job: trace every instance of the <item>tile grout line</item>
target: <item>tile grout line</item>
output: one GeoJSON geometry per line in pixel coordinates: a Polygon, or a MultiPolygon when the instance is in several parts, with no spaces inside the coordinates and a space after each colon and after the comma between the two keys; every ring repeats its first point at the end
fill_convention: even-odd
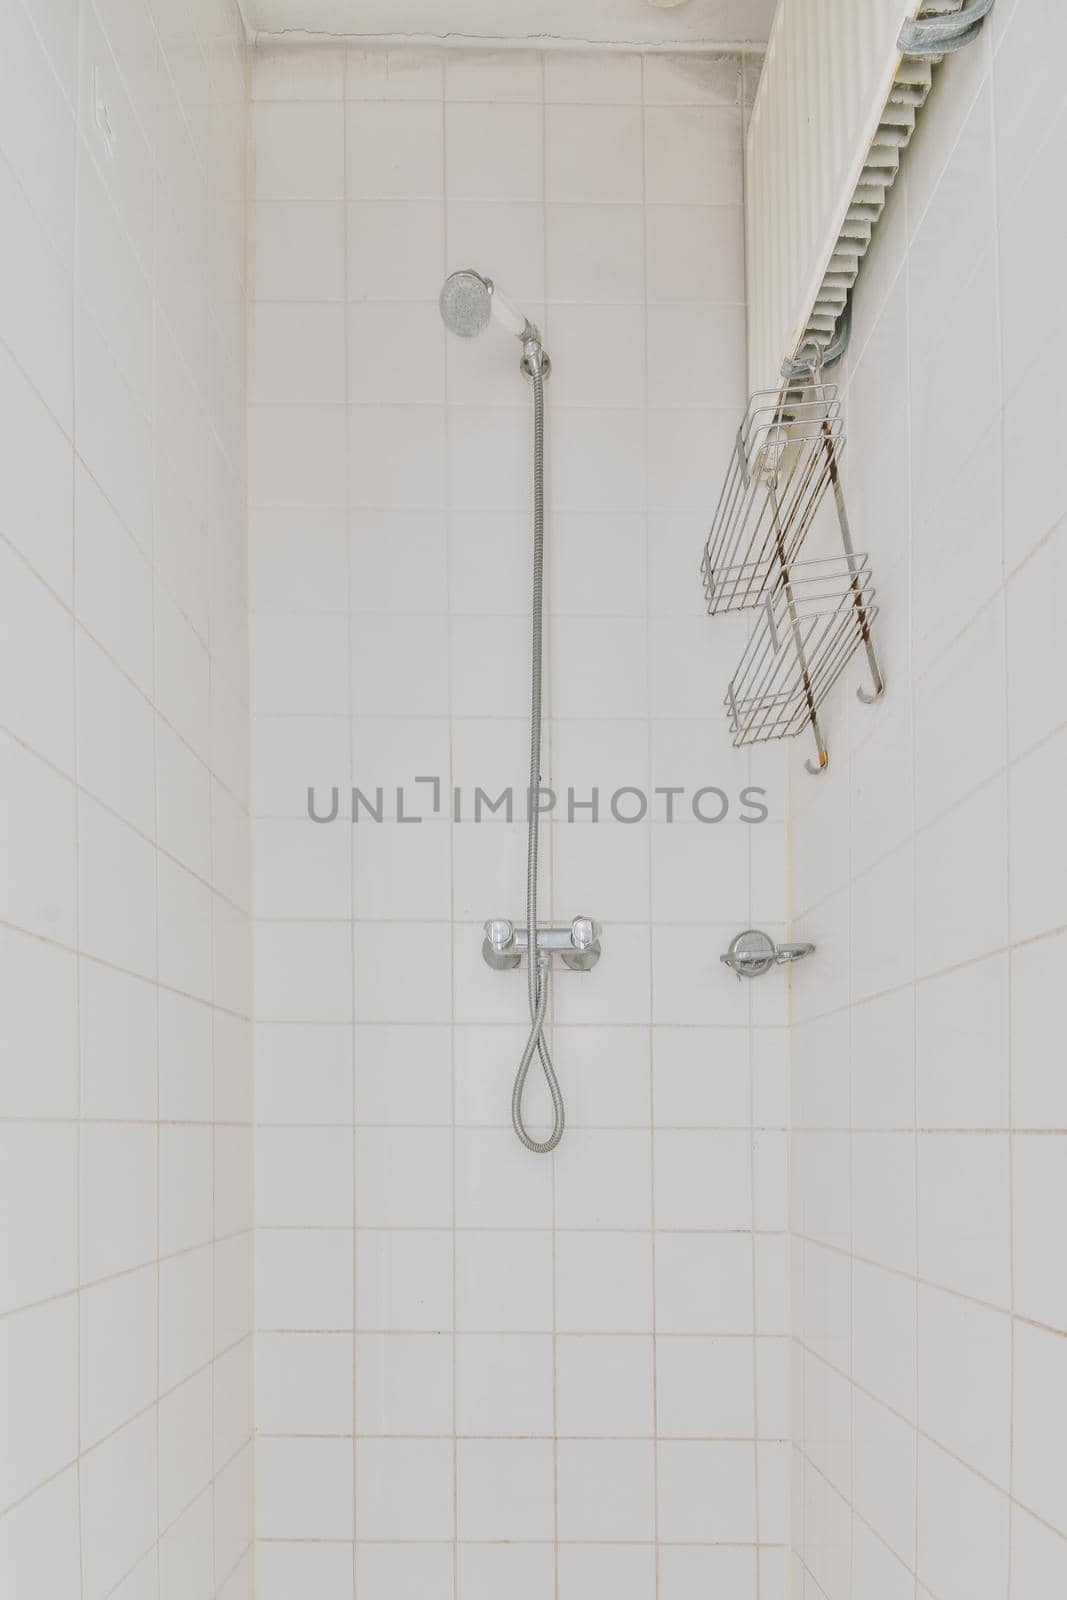
{"type": "MultiPolygon", "coordinates": [[[[653,1030],[654,1002],[654,959],[651,932],[653,925],[653,895],[651,865],[651,837],[645,842],[649,862],[647,911],[649,931],[647,980],[649,1001],[648,1039],[650,1263],[650,1298],[649,1313],[651,1370],[652,1434],[652,1497],[654,1560],[654,1600],[662,1595],[659,1416],[659,1352],[656,1295],[656,1185],[655,1034],[653,1030]]],[[[647,203],[648,189],[647,61],[643,54],[640,60],[641,86],[641,262],[643,295],[642,306],[642,380],[644,468],[644,574],[645,604],[644,631],[647,716],[644,749],[650,786],[653,772],[653,724],[648,697],[648,664],[650,657],[649,598],[651,561],[648,520],[649,482],[649,344],[648,277],[649,256],[647,203]]]]}
{"type": "MultiPolygon", "coordinates": [[[[911,1141],[913,1178],[913,1208],[912,1247],[916,1279],[919,1272],[921,1229],[920,1143],[919,1138],[919,1010],[917,998],[919,954],[918,873],[915,841],[921,831],[917,828],[918,770],[915,759],[916,739],[916,683],[911,672],[915,597],[914,568],[914,528],[915,516],[913,465],[912,362],[911,358],[913,325],[911,227],[911,195],[905,173],[901,195],[907,239],[907,246],[898,281],[902,284],[905,324],[906,463],[907,491],[906,499],[908,576],[906,606],[908,634],[909,698],[909,731],[912,768],[910,789],[911,821],[910,877],[912,896],[911,934],[912,1050],[912,1117],[916,1127],[911,1141]]],[[[919,1569],[921,1501],[920,1490],[920,1440],[919,1436],[921,1353],[919,1307],[920,1291],[916,1280],[913,1304],[914,1332],[913,1384],[915,1493],[912,1560],[917,1594],[919,1569]]],[[[849,1248],[855,1260],[855,1237],[849,1248]]],[[[855,1384],[854,1371],[850,1371],[850,1384],[855,1384]]]]}
{"type": "MultiPolygon", "coordinates": [[[[552,1591],[557,1600],[561,1591],[560,1552],[560,1454],[559,1415],[560,1409],[558,1299],[558,1156],[554,1150],[549,1155],[551,1173],[550,1294],[552,1412],[552,1591]]],[[[555,779],[554,702],[555,619],[553,571],[556,563],[555,538],[555,507],[552,492],[548,393],[545,389],[545,526],[543,626],[547,684],[543,685],[549,773],[555,779]]],[[[553,334],[551,301],[549,296],[547,166],[548,112],[546,93],[547,60],[543,51],[539,57],[540,105],[540,215],[541,243],[540,272],[546,330],[551,344],[553,334]]],[[[554,831],[550,829],[541,841],[546,847],[549,921],[553,920],[556,907],[558,861],[554,831]]],[[[554,986],[550,993],[550,1042],[554,1058],[559,1035],[556,1014],[557,994],[554,986]]]]}
{"type": "MultiPolygon", "coordinates": [[[[749,1087],[749,1189],[750,1193],[752,1341],[753,1473],[756,1580],[756,1600],[762,1600],[764,1589],[764,1565],[761,1555],[762,1526],[761,1507],[759,1376],[760,1328],[759,1303],[759,1254],[756,1229],[758,1217],[757,1204],[757,1145],[755,1079],[756,1065],[754,1009],[754,995],[750,992],[747,1003],[749,1087]]],[[[745,136],[746,102],[743,60],[738,59],[738,93],[741,141],[741,171],[743,200],[747,198],[747,141],[745,136]]],[[[754,922],[754,871],[753,852],[757,839],[750,834],[747,841],[748,921],[750,927],[754,922]]],[[[748,752],[746,778],[752,779],[752,750],[748,752]]],[[[788,1008],[792,975],[786,974],[788,1008]]],[[[785,1533],[789,1539],[790,1526],[787,1506],[785,1533]]],[[[788,928],[789,908],[787,903],[784,908],[788,928]]],[[[789,1225],[787,1193],[786,1230],[789,1225]]]]}
{"type": "Polygon", "coordinates": [[[1053,541],[1058,521],[1010,572],[1007,551],[1007,501],[1005,488],[1006,422],[1003,258],[998,170],[999,128],[997,85],[997,60],[989,30],[983,29],[979,44],[987,56],[987,80],[990,86],[991,179],[994,232],[994,271],[996,288],[999,409],[1000,474],[1001,588],[1004,610],[1004,680],[1007,777],[1005,788],[1006,899],[1010,953],[1007,957],[1007,1096],[1009,1319],[1008,1365],[1007,1591],[1013,1595],[1016,1533],[1015,1468],[1016,1424],[1017,1308],[1016,1220],[1015,1212],[1017,1141],[1015,1067],[1016,966],[1012,905],[1012,776],[1022,758],[1045,745],[1054,734],[1037,742],[1027,752],[1012,751],[1010,710],[1013,661],[1008,623],[1010,578],[1020,573],[1053,541]]]}
{"type": "MultiPolygon", "coordinates": [[[[359,1514],[358,1506],[361,1465],[359,1446],[359,1342],[356,1331],[359,1319],[359,1204],[358,1114],[359,1088],[356,1017],[358,1010],[355,958],[359,892],[355,836],[350,837],[347,864],[350,902],[348,928],[350,1061],[351,1071],[352,1252],[351,1349],[351,1460],[352,1480],[351,1529],[352,1537],[351,1580],[353,1597],[358,1591],[359,1514]]],[[[352,602],[352,579],[350,397],[352,355],[349,317],[346,310],[343,319],[344,392],[345,396],[344,475],[344,538],[346,593],[346,739],[350,784],[355,779],[354,661],[352,602]]],[[[349,50],[343,47],[339,56],[344,94],[341,122],[342,156],[341,186],[342,190],[341,279],[347,308],[350,270],[349,157],[349,102],[347,94],[349,50]]]]}
{"type": "MultiPolygon", "coordinates": [[[[450,1368],[452,1511],[450,1580],[453,1598],[460,1595],[462,1579],[460,1555],[460,1459],[458,1430],[460,1377],[459,1362],[458,1200],[457,1145],[457,1061],[455,1027],[456,1002],[455,835],[449,815],[448,858],[449,902],[449,1051],[450,1073],[450,1167],[451,1331],[450,1368]]],[[[449,467],[452,439],[449,381],[453,367],[453,351],[446,331],[443,346],[443,431],[445,468],[443,482],[445,557],[445,614],[447,618],[448,672],[448,760],[447,791],[451,797],[454,783],[454,635],[451,605],[454,560],[452,479],[449,467]]],[[[448,90],[447,62],[442,62],[440,121],[441,155],[440,176],[441,190],[441,273],[449,271],[448,90]]]]}
{"type": "MultiPolygon", "coordinates": [[[[79,757],[80,707],[76,649],[72,649],[73,757],[75,791],[73,808],[74,830],[72,953],[74,984],[74,1072],[75,1078],[74,1203],[74,1300],[76,1355],[75,1483],[79,1596],[85,1600],[86,1552],[82,1489],[83,1415],[82,1284],[83,1231],[82,1226],[82,1106],[83,1096],[81,1046],[82,1025],[81,938],[81,842],[79,784],[79,757]]],[[[70,354],[71,418],[69,442],[72,463],[70,508],[71,524],[71,606],[77,604],[79,563],[78,558],[76,476],[78,421],[77,354],[73,331],[77,304],[76,273],[71,267],[71,350],[70,354]]],[[[73,184],[73,237],[76,251],[80,224],[80,163],[83,158],[77,134],[77,111],[73,127],[74,153],[73,184]]],[[[79,8],[75,39],[76,78],[81,83],[84,50],[83,25],[79,8]]],[[[158,1535],[158,1494],[155,1523],[158,1535]]],[[[158,1352],[158,1306],[157,1302],[157,1348],[158,1352]]]]}

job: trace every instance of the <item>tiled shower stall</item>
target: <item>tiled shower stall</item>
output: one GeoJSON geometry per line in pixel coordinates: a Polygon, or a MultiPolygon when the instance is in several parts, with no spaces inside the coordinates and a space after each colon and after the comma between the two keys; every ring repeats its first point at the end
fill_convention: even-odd
{"type": "MultiPolygon", "coordinates": [[[[1059,1000],[1067,958],[1067,736],[1054,647],[1067,568],[1063,432],[1067,12],[1049,0],[998,0],[976,44],[944,63],[859,279],[843,383],[849,509],[878,581],[885,699],[861,707],[852,668],[826,709],[830,770],[811,778],[792,749],[732,750],[721,701],[747,622],[705,615],[699,556],[746,399],[744,141],[762,55],[251,40],[231,0],[0,0],[0,1492],[0,1600],[978,1600],[1050,1600],[1067,1591],[1067,1097],[1059,1000]],[[511,1078],[526,1036],[526,972],[492,972],[480,954],[487,917],[523,918],[530,671],[531,392],[512,340],[450,338],[436,307],[446,274],[471,266],[495,278],[540,327],[548,351],[546,657],[541,920],[603,923],[600,964],[556,976],[548,1027],[569,1119],[554,1155],[523,1151],[510,1126],[511,1078]],[[797,969],[740,984],[718,956],[749,926],[817,946],[797,969]]],[[[539,1077],[527,1094],[531,1124],[550,1121],[539,1077]]]]}
{"type": "Polygon", "coordinates": [[[732,753],[708,691],[737,636],[717,637],[703,618],[693,550],[744,393],[742,60],[308,49],[260,51],[253,71],[254,207],[249,499],[256,885],[258,1566],[263,1595],[350,1593],[353,1538],[357,1589],[376,1596],[447,1594],[514,1594],[652,1593],[659,1542],[662,1593],[730,1592],[783,1591],[786,1535],[785,988],[750,989],[713,961],[739,925],[785,922],[783,772],[732,753]],[[529,675],[530,393],[509,343],[448,340],[436,304],[445,273],[474,264],[493,274],[539,325],[554,360],[548,402],[548,742],[542,780],[559,794],[544,863],[543,916],[594,915],[606,924],[601,965],[557,981],[552,1040],[569,1101],[570,1129],[553,1159],[520,1151],[509,1123],[510,1071],[524,1041],[525,974],[492,974],[480,957],[484,918],[522,911],[526,805],[474,821],[474,792],[525,786],[529,675]],[[645,821],[616,820],[637,814],[640,794],[671,785],[729,790],[733,814],[713,825],[658,796],[645,821]],[[742,821],[741,790],[762,778],[773,791],[774,820],[742,821]],[[307,785],[324,815],[340,790],[337,821],[308,824],[307,785]],[[348,805],[353,784],[388,817],[348,805]]]}

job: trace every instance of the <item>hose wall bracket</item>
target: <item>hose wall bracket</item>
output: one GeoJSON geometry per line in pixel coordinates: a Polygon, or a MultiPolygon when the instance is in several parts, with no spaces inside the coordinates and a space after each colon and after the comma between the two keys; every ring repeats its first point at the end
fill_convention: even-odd
{"type": "Polygon", "coordinates": [[[528,321],[521,337],[523,350],[520,366],[522,372],[530,380],[539,375],[543,381],[550,377],[552,368],[551,361],[541,342],[540,332],[536,326],[528,321]]]}

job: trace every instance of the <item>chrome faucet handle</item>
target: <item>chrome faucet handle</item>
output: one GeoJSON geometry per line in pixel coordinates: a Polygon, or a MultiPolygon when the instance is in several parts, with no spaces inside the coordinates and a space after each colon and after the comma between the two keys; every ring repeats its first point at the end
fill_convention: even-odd
{"type": "MultiPolygon", "coordinates": [[[[601,952],[599,940],[601,931],[600,926],[590,917],[578,916],[573,919],[569,931],[569,948],[562,948],[560,952],[562,963],[572,971],[587,972],[598,962],[601,952]]],[[[566,938],[566,930],[560,930],[566,938]]]]}
{"type": "Polygon", "coordinates": [[[487,964],[495,970],[501,971],[510,970],[519,966],[522,958],[517,945],[516,930],[512,920],[504,918],[491,918],[484,924],[483,957],[487,964]]]}
{"type": "Polygon", "coordinates": [[[483,927],[486,939],[493,950],[498,953],[502,953],[508,950],[514,942],[515,933],[514,924],[508,919],[501,918],[487,920],[483,927]]]}

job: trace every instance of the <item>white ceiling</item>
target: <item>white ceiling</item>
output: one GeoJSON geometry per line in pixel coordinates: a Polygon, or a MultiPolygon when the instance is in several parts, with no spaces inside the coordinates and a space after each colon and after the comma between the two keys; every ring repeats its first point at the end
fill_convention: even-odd
{"type": "Polygon", "coordinates": [[[664,10],[644,0],[241,0],[251,33],[333,34],[364,38],[410,37],[456,41],[528,40],[531,44],[598,43],[644,47],[657,44],[747,46],[764,44],[777,0],[696,0],[664,10]]]}

